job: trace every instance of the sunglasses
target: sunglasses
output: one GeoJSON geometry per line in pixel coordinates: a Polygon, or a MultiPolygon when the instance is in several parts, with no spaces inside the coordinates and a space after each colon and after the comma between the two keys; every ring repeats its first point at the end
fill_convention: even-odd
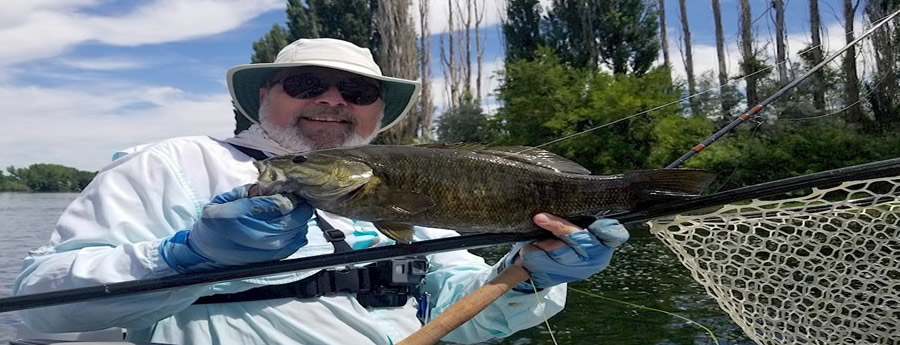
{"type": "MultiPolygon", "coordinates": [[[[281,84],[284,92],[291,97],[299,99],[308,99],[324,94],[331,86],[327,82],[312,74],[299,74],[286,77],[279,81],[272,82],[270,85],[281,84]]],[[[378,85],[368,82],[363,78],[351,78],[337,82],[336,86],[344,100],[349,103],[357,105],[369,105],[378,100],[381,96],[381,90],[378,85]]]]}

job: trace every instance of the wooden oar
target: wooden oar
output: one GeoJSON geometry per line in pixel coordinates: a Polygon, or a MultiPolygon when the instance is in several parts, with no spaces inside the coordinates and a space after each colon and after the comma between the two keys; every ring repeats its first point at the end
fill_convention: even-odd
{"type": "Polygon", "coordinates": [[[447,334],[475,316],[496,300],[515,286],[529,279],[529,274],[521,265],[510,265],[496,277],[485,285],[457,302],[444,311],[438,316],[426,324],[422,328],[396,345],[427,345],[434,344],[447,334]]]}

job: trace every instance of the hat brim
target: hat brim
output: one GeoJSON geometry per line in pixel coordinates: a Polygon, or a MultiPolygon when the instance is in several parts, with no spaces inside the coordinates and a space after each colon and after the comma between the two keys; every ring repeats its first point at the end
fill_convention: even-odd
{"type": "Polygon", "coordinates": [[[369,77],[379,81],[382,91],[382,96],[385,106],[380,132],[385,131],[399,122],[409,111],[413,106],[422,86],[417,81],[374,75],[357,65],[332,61],[322,61],[318,64],[315,60],[302,63],[261,63],[236,66],[228,70],[226,79],[231,96],[238,111],[252,123],[259,124],[259,91],[262,86],[273,74],[286,68],[309,66],[323,67],[340,70],[369,77]]]}

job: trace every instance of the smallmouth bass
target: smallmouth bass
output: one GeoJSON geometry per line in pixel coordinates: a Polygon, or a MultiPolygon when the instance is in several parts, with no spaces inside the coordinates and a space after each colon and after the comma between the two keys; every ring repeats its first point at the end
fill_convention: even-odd
{"type": "Polygon", "coordinates": [[[329,149],[279,156],[256,162],[260,172],[257,195],[268,195],[294,193],[316,208],[353,219],[372,222],[382,233],[402,243],[412,242],[412,225],[455,230],[461,233],[476,233],[529,232],[541,229],[531,221],[536,213],[545,212],[569,219],[628,211],[647,204],[696,196],[714,180],[716,174],[694,169],[664,169],[635,171],[614,175],[591,175],[588,170],[574,162],[545,150],[519,146],[505,147],[492,147],[470,144],[431,144],[412,146],[375,145],[329,149]]]}

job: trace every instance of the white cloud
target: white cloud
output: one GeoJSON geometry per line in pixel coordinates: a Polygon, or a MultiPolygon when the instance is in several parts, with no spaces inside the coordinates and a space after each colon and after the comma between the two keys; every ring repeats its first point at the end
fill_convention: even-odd
{"type": "MultiPolygon", "coordinates": [[[[693,49],[694,74],[699,77],[703,72],[710,71],[718,74],[718,60],[715,45],[694,44],[693,49]]],[[[672,62],[673,77],[683,80],[687,78],[680,48],[683,45],[679,41],[680,37],[672,34],[680,32],[680,28],[669,27],[669,49],[672,62]]],[[[811,40],[807,32],[787,33],[786,41],[789,64],[801,61],[797,52],[809,46],[811,40]]],[[[831,49],[825,52],[826,56],[845,45],[844,32],[843,26],[839,23],[833,23],[824,30],[826,35],[822,37],[824,49],[831,49]]],[[[726,42],[726,67],[729,77],[740,74],[739,65],[741,58],[739,42],[735,41],[726,42]]],[[[775,61],[774,44],[768,44],[763,57],[769,65],[774,65],[775,61]]],[[[830,63],[839,66],[841,59],[839,58],[830,63]]],[[[857,37],[862,31],[858,29],[862,26],[857,22],[857,37]]],[[[758,42],[757,47],[761,46],[766,42],[758,42]]],[[[772,73],[776,73],[777,69],[773,69],[772,73]]],[[[805,71],[797,71],[801,74],[805,71]]]]}
{"type": "Polygon", "coordinates": [[[7,148],[0,152],[0,162],[5,166],[13,165],[21,167],[40,162],[61,164],[85,170],[96,170],[108,163],[112,153],[121,149],[170,137],[186,135],[211,135],[224,138],[230,135],[233,125],[231,106],[228,94],[202,95],[188,95],[180,90],[162,86],[129,85],[119,83],[109,86],[44,88],[31,86],[19,88],[7,87],[0,88],[0,103],[6,105],[0,119],[4,124],[0,129],[0,146],[7,148]]]}
{"type": "MultiPolygon", "coordinates": [[[[428,16],[429,31],[433,34],[438,34],[448,32],[449,27],[448,22],[450,11],[450,6],[447,1],[439,1],[425,0],[429,1],[428,16]]],[[[491,0],[474,0],[480,11],[484,13],[481,27],[485,27],[500,24],[502,16],[505,16],[505,1],[491,0]]],[[[459,31],[460,23],[465,19],[466,13],[466,0],[452,0],[453,4],[454,24],[459,31]]],[[[420,34],[419,21],[419,2],[415,1],[410,11],[416,23],[416,31],[420,34]]],[[[543,9],[549,8],[550,0],[541,0],[540,3],[543,9]]],[[[472,24],[474,30],[475,19],[473,15],[472,24]]]]}
{"type": "Polygon", "coordinates": [[[109,56],[105,57],[88,59],[80,59],[62,58],[58,60],[60,64],[71,67],[84,70],[107,71],[122,70],[139,68],[147,66],[151,63],[140,58],[128,57],[115,57],[109,56]]]}
{"type": "Polygon", "coordinates": [[[0,65],[8,65],[31,60],[55,56],[78,44],[93,41],[120,46],[133,46],[178,41],[218,34],[235,28],[264,12],[285,7],[284,1],[278,0],[195,0],[191,1],[159,0],[138,7],[123,16],[113,17],[86,14],[77,10],[88,6],[95,5],[99,2],[83,0],[70,2],[45,0],[36,2],[28,1],[9,1],[0,6],[0,19],[7,19],[0,26],[0,41],[5,42],[0,47],[0,65]],[[26,2],[30,5],[18,4],[26,2]]]}

